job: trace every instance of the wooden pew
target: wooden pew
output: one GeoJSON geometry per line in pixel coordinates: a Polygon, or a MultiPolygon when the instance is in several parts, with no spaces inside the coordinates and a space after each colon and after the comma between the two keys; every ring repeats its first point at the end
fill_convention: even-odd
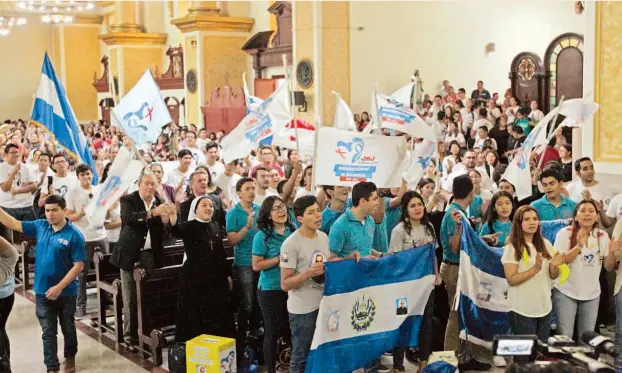
{"type": "Polygon", "coordinates": [[[158,366],[162,364],[162,350],[166,343],[164,333],[165,329],[170,329],[175,326],[175,321],[180,282],[182,274],[182,264],[162,268],[147,272],[141,268],[135,268],[134,274],[137,290],[137,298],[139,350],[142,357],[146,357],[146,353],[150,353],[154,364],[158,366]],[[150,351],[146,351],[145,344],[149,347],[150,351]]]}
{"type": "Polygon", "coordinates": [[[119,343],[123,342],[122,298],[121,292],[120,271],[118,268],[110,263],[111,256],[98,250],[94,253],[93,260],[95,267],[98,306],[97,321],[97,327],[100,334],[108,331],[114,334],[114,340],[119,343]],[[107,302],[107,296],[112,296],[112,307],[114,322],[114,327],[108,324],[106,320],[107,302]]]}
{"type": "Polygon", "coordinates": [[[19,254],[19,258],[15,270],[15,281],[16,285],[21,285],[26,290],[30,289],[34,280],[34,276],[32,280],[30,280],[30,266],[34,267],[35,259],[29,252],[31,248],[36,246],[36,240],[32,238],[27,237],[20,232],[14,231],[10,231],[9,236],[7,240],[15,246],[19,254]]]}

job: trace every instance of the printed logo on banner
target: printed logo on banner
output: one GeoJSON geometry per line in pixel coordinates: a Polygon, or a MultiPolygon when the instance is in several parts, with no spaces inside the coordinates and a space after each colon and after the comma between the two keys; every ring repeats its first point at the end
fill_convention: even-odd
{"type": "Polygon", "coordinates": [[[405,107],[405,105],[399,102],[392,98],[388,97],[384,97],[382,98],[394,107],[386,106],[380,106],[379,111],[380,121],[385,122],[392,123],[403,126],[411,123],[415,119],[416,115],[410,108],[405,107]]]}
{"type": "Polygon", "coordinates": [[[266,138],[272,135],[272,119],[267,111],[268,106],[273,100],[271,97],[267,99],[252,112],[252,116],[246,124],[245,132],[245,136],[250,142],[255,143],[259,140],[266,138]]]}
{"type": "Polygon", "coordinates": [[[103,189],[100,194],[97,201],[97,206],[105,206],[110,198],[112,198],[116,192],[120,189],[121,185],[121,180],[119,176],[110,176],[103,185],[103,189]]]}
{"type": "Polygon", "coordinates": [[[351,164],[336,164],[334,167],[334,174],[342,181],[366,181],[372,178],[373,175],[376,171],[376,165],[378,162],[376,156],[370,155],[364,155],[365,143],[361,138],[353,138],[351,142],[338,141],[336,145],[336,153],[345,161],[349,161],[351,164]]]}
{"type": "Polygon", "coordinates": [[[144,123],[147,118],[149,123],[151,123],[153,116],[154,107],[146,102],[144,102],[138,110],[134,112],[130,112],[126,114],[123,118],[129,128],[134,129],[139,129],[144,131],[148,131],[148,123],[144,123]]]}
{"type": "Polygon", "coordinates": [[[367,330],[371,325],[373,323],[376,312],[376,307],[374,301],[370,296],[366,300],[365,295],[361,299],[357,299],[353,307],[351,317],[351,324],[354,329],[358,332],[362,332],[367,330]]]}

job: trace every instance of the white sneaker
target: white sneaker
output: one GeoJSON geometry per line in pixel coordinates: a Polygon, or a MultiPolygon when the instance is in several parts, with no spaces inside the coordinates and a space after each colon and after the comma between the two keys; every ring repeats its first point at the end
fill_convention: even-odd
{"type": "Polygon", "coordinates": [[[505,367],[507,366],[507,362],[504,357],[500,356],[493,356],[493,362],[494,366],[499,367],[505,367]]]}

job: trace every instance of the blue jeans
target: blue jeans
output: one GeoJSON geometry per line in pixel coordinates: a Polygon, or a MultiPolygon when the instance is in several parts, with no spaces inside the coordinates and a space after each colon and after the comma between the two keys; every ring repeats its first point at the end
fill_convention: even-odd
{"type": "Polygon", "coordinates": [[[268,373],[276,373],[276,364],[278,360],[277,351],[277,342],[279,337],[283,337],[288,340],[290,335],[288,319],[287,304],[288,294],[281,290],[259,290],[258,294],[258,298],[263,317],[265,331],[264,336],[263,351],[266,368],[268,373]]]}
{"type": "Polygon", "coordinates": [[[241,306],[238,315],[238,329],[239,335],[244,337],[247,329],[247,324],[250,324],[250,330],[255,331],[260,327],[261,315],[257,297],[257,286],[259,277],[259,273],[253,271],[252,267],[248,266],[235,266],[236,278],[240,285],[242,296],[241,306]]]}
{"type": "Polygon", "coordinates": [[[579,338],[585,330],[594,331],[598,316],[598,312],[600,301],[600,297],[587,301],[582,301],[574,299],[553,288],[553,304],[557,319],[557,333],[573,338],[573,334],[576,322],[577,328],[579,338]]]}
{"type": "MultiPolygon", "coordinates": [[[[520,315],[514,312],[510,312],[509,315],[510,326],[514,335],[537,335],[538,339],[546,343],[550,333],[551,322],[552,318],[551,313],[543,317],[533,318],[520,315]]],[[[520,363],[529,361],[529,357],[523,356],[514,356],[514,362],[520,363]]]]}
{"type": "MultiPolygon", "coordinates": [[[[620,291],[613,297],[615,298],[616,314],[615,337],[615,343],[617,351],[622,351],[622,291],[620,291]]],[[[622,356],[617,359],[622,363],[622,356]]]]}
{"type": "Polygon", "coordinates": [[[44,296],[36,295],[36,315],[42,328],[42,334],[44,353],[44,362],[48,371],[59,370],[60,365],[57,355],[57,323],[59,321],[64,338],[64,358],[74,357],[77,353],[78,344],[74,316],[76,308],[76,296],[62,296],[53,301],[48,299],[44,296]]]}
{"type": "Polygon", "coordinates": [[[292,341],[292,351],[290,363],[290,373],[304,373],[305,371],[308,354],[311,346],[315,330],[319,309],[313,312],[305,314],[295,314],[289,313],[289,318],[292,341]]]}

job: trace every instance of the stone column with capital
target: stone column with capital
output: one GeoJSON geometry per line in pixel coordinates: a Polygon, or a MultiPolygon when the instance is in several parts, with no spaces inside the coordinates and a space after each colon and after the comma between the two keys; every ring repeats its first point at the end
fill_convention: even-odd
{"type": "Polygon", "coordinates": [[[254,19],[243,17],[230,17],[223,13],[217,1],[192,1],[186,16],[171,21],[183,34],[184,60],[186,76],[186,113],[187,123],[192,123],[201,129],[204,124],[201,108],[208,100],[213,89],[224,86],[228,74],[230,85],[234,87],[242,85],[242,73],[246,71],[247,63],[247,55],[241,48],[251,35],[249,33],[254,23],[254,19]]]}
{"type": "Polygon", "coordinates": [[[335,97],[331,92],[338,92],[345,101],[349,103],[350,90],[350,4],[346,1],[310,2],[301,1],[293,1],[294,23],[294,70],[297,74],[301,72],[297,68],[298,64],[306,65],[310,62],[313,80],[311,84],[301,85],[301,81],[297,76],[296,90],[303,91],[308,104],[306,113],[297,113],[298,117],[314,122],[319,119],[323,125],[332,125],[335,111],[335,97]]]}
{"type": "MultiPolygon", "coordinates": [[[[99,37],[107,46],[107,54],[110,59],[110,67],[112,76],[118,80],[119,98],[123,97],[136,83],[148,67],[154,74],[157,65],[161,65],[166,46],[167,34],[144,32],[144,27],[139,22],[144,7],[140,7],[137,1],[115,1],[114,6],[114,23],[108,25],[106,33],[99,37]]],[[[166,12],[165,8],[161,7],[160,12],[166,12]]]]}

